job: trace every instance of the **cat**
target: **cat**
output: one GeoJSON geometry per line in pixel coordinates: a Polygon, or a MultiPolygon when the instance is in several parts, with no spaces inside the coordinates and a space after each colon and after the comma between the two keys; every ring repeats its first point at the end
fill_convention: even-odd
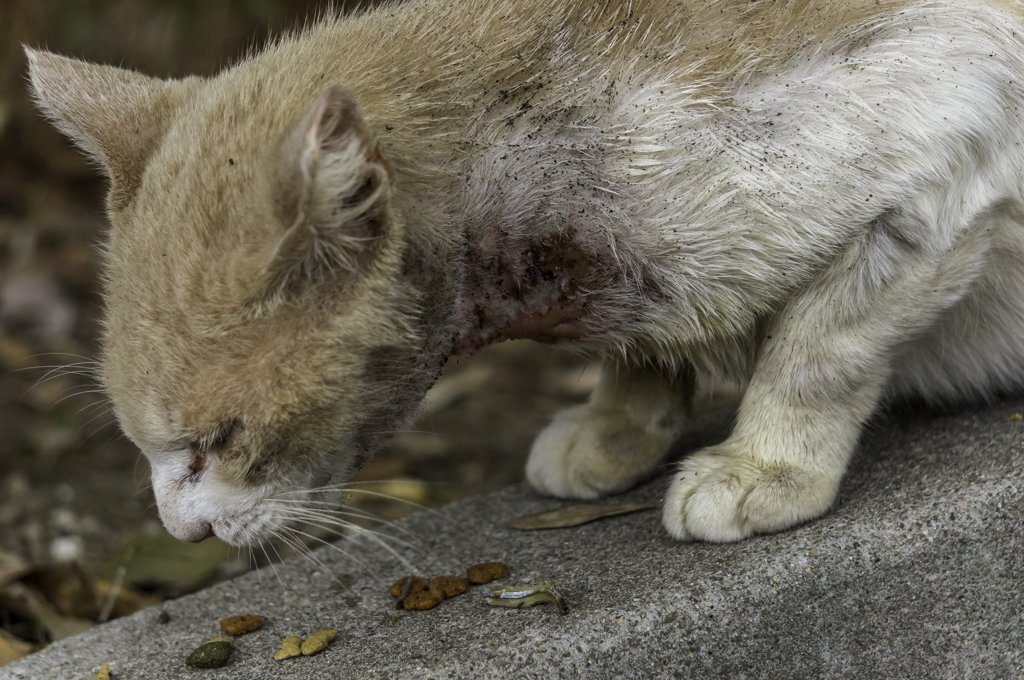
{"type": "Polygon", "coordinates": [[[563,498],[593,498],[622,491],[657,472],[672,442],[686,429],[695,387],[735,380],[746,386],[732,433],[723,443],[691,453],[678,466],[665,496],[663,526],[677,539],[728,542],[805,523],[829,510],[866,419],[887,399],[911,395],[948,403],[1018,389],[1024,375],[1024,31],[1019,4],[957,0],[730,0],[555,2],[536,0],[414,0],[320,21],[276,41],[215,77],[162,80],[27,48],[32,90],[41,109],[110,175],[103,379],[122,427],[148,457],[161,517],[171,534],[189,542],[215,535],[237,546],[262,541],[313,515],[325,498],[412,416],[449,356],[515,337],[555,342],[603,357],[602,377],[588,402],[559,413],[533,444],[525,472],[537,491],[563,498]]]}

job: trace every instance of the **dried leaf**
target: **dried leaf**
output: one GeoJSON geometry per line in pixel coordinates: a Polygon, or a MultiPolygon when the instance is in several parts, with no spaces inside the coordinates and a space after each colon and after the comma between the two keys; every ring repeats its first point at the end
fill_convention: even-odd
{"type": "Polygon", "coordinates": [[[661,507],[659,504],[646,503],[599,502],[597,503],[580,503],[565,506],[549,511],[521,516],[508,521],[507,526],[512,529],[525,530],[533,530],[572,527],[606,517],[661,507]]]}
{"type": "Polygon", "coordinates": [[[118,551],[109,558],[104,571],[109,575],[115,575],[118,567],[126,568],[125,582],[132,585],[149,587],[158,586],[174,591],[191,592],[214,579],[221,564],[231,559],[232,548],[214,537],[197,544],[183,543],[165,531],[156,534],[136,536],[123,544],[118,551]]]}
{"type": "Polygon", "coordinates": [[[545,580],[539,584],[516,588],[507,587],[492,589],[484,589],[483,595],[489,605],[507,607],[519,609],[531,607],[537,604],[548,602],[554,603],[558,609],[559,613],[563,615],[568,613],[568,607],[564,599],[552,585],[549,581],[545,580]]]}
{"type": "Polygon", "coordinates": [[[3,593],[20,603],[32,621],[36,622],[46,630],[47,638],[51,641],[57,641],[87,631],[96,625],[94,621],[72,616],[63,615],[50,605],[40,593],[21,582],[16,582],[8,586],[3,593]]]}
{"type": "Polygon", "coordinates": [[[0,666],[13,661],[23,658],[36,649],[36,646],[15,637],[6,633],[0,628],[0,666]]]}

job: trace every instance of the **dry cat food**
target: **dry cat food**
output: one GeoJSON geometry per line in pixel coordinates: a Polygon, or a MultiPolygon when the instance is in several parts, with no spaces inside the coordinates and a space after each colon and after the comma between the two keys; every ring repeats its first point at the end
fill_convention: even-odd
{"type": "Polygon", "coordinates": [[[474,565],[467,570],[467,578],[470,584],[484,584],[497,579],[507,577],[509,573],[507,566],[502,563],[497,562],[474,565]]]}
{"type": "Polygon", "coordinates": [[[431,580],[430,585],[430,590],[440,592],[445,599],[447,599],[463,593],[468,589],[468,584],[467,580],[457,576],[450,575],[439,576],[431,580]]]}
{"type": "Polygon", "coordinates": [[[418,576],[407,576],[400,579],[391,586],[389,591],[392,596],[398,598],[397,606],[401,609],[412,610],[424,610],[433,608],[445,599],[461,594],[468,589],[468,582],[460,577],[452,575],[446,575],[437,577],[429,581],[425,578],[418,576]]]}
{"type": "Polygon", "coordinates": [[[315,654],[326,648],[332,640],[337,636],[337,629],[326,629],[313,634],[301,644],[301,654],[307,656],[315,654]]]}
{"type": "Polygon", "coordinates": [[[444,598],[439,592],[431,590],[411,594],[403,601],[403,607],[407,610],[425,610],[433,608],[441,602],[444,598]]]}
{"type": "Polygon", "coordinates": [[[429,581],[425,578],[413,575],[403,577],[390,586],[389,592],[392,596],[398,598],[397,605],[399,609],[414,610],[424,610],[433,608],[444,600],[466,592],[470,583],[480,584],[508,576],[509,572],[507,566],[501,563],[485,563],[472,566],[467,570],[468,580],[455,575],[445,575],[436,577],[429,581]]]}
{"type": "Polygon", "coordinates": [[[430,587],[430,583],[426,578],[418,576],[406,576],[392,584],[389,591],[392,597],[400,598],[404,592],[406,596],[426,590],[430,587]]]}
{"type": "Polygon", "coordinates": [[[194,650],[185,663],[190,666],[198,668],[220,668],[226,664],[232,651],[233,641],[228,638],[221,637],[212,639],[194,650]]]}
{"type": "Polygon", "coordinates": [[[325,629],[317,632],[310,636],[304,641],[299,636],[288,636],[282,642],[281,649],[274,654],[274,658],[279,661],[303,655],[307,656],[315,654],[327,648],[329,644],[337,635],[337,629],[325,629]]]}
{"type": "Polygon", "coordinates": [[[299,656],[301,655],[301,650],[302,638],[297,636],[288,636],[282,642],[281,649],[275,653],[274,658],[279,661],[299,656]]]}
{"type": "Polygon", "coordinates": [[[253,614],[245,614],[226,618],[220,621],[220,626],[223,632],[235,636],[240,635],[257,630],[261,626],[262,622],[261,617],[253,614]]]}

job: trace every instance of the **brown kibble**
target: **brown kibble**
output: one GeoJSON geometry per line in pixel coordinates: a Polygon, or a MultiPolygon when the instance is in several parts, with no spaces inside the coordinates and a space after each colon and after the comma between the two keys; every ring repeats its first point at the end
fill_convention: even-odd
{"type": "Polygon", "coordinates": [[[313,634],[301,644],[301,653],[306,656],[314,654],[319,652],[326,648],[331,641],[337,636],[337,629],[326,629],[313,634]]]}
{"type": "Polygon", "coordinates": [[[279,651],[275,653],[274,658],[279,661],[299,656],[302,654],[301,650],[302,638],[297,636],[289,636],[283,640],[279,651]]]}
{"type": "Polygon", "coordinates": [[[507,566],[502,563],[494,562],[496,563],[485,563],[472,566],[467,571],[467,576],[469,583],[476,584],[484,584],[497,579],[507,577],[509,573],[507,566]]]}
{"type": "Polygon", "coordinates": [[[408,610],[425,610],[433,608],[443,600],[443,596],[440,592],[433,590],[427,590],[408,596],[404,602],[404,608],[408,610]]]}
{"type": "Polygon", "coordinates": [[[426,578],[419,576],[406,576],[392,584],[389,591],[392,597],[400,597],[406,585],[410,578],[414,579],[412,586],[408,594],[418,593],[428,589],[430,585],[426,578]]]}
{"type": "Polygon", "coordinates": [[[465,592],[468,588],[468,582],[464,579],[460,577],[452,575],[447,575],[434,578],[430,583],[430,590],[439,592],[445,599],[450,598],[465,592]]]}
{"type": "Polygon", "coordinates": [[[235,636],[240,635],[257,630],[261,625],[262,621],[260,616],[252,614],[245,614],[226,618],[220,621],[220,626],[223,632],[235,636]]]}

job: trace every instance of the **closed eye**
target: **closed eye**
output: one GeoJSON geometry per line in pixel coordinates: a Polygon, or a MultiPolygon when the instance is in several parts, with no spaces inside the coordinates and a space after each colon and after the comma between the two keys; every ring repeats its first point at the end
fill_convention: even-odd
{"type": "Polygon", "coordinates": [[[207,456],[211,454],[217,454],[226,450],[237,431],[244,430],[244,426],[238,418],[221,424],[214,432],[207,436],[192,441],[189,447],[192,452],[192,458],[188,466],[190,472],[187,479],[194,483],[199,481],[208,464],[207,456]]]}
{"type": "Polygon", "coordinates": [[[214,432],[207,436],[194,441],[191,445],[192,451],[204,455],[211,453],[218,453],[227,448],[230,442],[237,431],[244,430],[244,426],[238,418],[222,423],[214,432]]]}

